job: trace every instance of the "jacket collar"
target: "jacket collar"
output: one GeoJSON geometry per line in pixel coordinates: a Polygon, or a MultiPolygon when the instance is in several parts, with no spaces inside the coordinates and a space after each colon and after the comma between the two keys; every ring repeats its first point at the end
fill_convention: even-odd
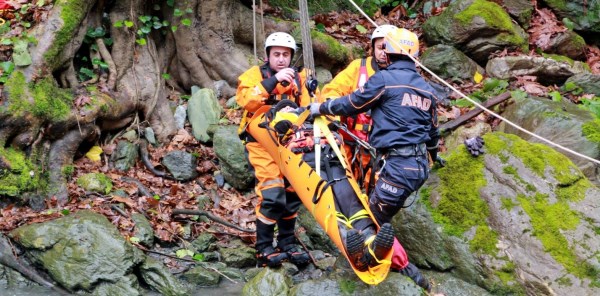
{"type": "Polygon", "coordinates": [[[389,69],[407,69],[411,70],[416,71],[416,67],[415,63],[411,60],[398,60],[386,68],[389,69]]]}

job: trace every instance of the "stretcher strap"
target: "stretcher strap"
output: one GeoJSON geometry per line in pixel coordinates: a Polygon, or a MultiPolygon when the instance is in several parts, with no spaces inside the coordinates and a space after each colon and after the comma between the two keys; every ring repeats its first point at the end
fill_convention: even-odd
{"type": "Polygon", "coordinates": [[[367,238],[366,242],[365,240],[365,245],[369,246],[367,248],[370,254],[375,260],[378,264],[391,264],[391,261],[386,259],[382,259],[380,260],[374,253],[374,251],[372,247],[372,244],[376,237],[376,235],[372,235],[371,237],[367,238]]]}
{"type": "Polygon", "coordinates": [[[338,219],[339,222],[343,224],[347,227],[349,228],[353,228],[352,225],[353,222],[362,219],[366,218],[370,218],[369,214],[368,213],[365,209],[363,209],[357,212],[349,218],[348,218],[343,214],[339,212],[336,211],[336,215],[338,219]]]}

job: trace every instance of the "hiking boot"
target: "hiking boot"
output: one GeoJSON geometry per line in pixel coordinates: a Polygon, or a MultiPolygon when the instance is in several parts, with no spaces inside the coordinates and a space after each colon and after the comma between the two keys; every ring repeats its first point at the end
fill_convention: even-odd
{"type": "Polygon", "coordinates": [[[273,248],[271,245],[261,250],[256,252],[257,264],[260,267],[266,267],[264,266],[272,267],[276,267],[280,266],[283,262],[288,260],[288,255],[286,252],[282,252],[278,249],[273,248]]]}
{"type": "Polygon", "coordinates": [[[393,227],[388,223],[384,223],[381,227],[372,242],[366,246],[365,257],[367,257],[365,261],[367,261],[370,267],[378,265],[378,261],[384,258],[393,247],[394,239],[394,232],[393,227]]]}
{"type": "Polygon", "coordinates": [[[416,284],[428,292],[431,292],[431,285],[429,281],[424,277],[420,271],[414,264],[410,263],[404,268],[399,270],[393,269],[392,270],[392,271],[396,271],[403,275],[408,277],[412,279],[416,284]]]}
{"type": "Polygon", "coordinates": [[[346,249],[349,259],[354,267],[358,270],[362,272],[368,270],[368,265],[366,261],[361,260],[364,256],[364,237],[360,234],[358,230],[354,229],[350,229],[347,233],[346,238],[346,249]]]}
{"type": "Polygon", "coordinates": [[[310,257],[308,253],[302,249],[299,245],[295,244],[287,244],[286,246],[280,247],[282,251],[286,253],[288,258],[290,262],[298,266],[303,266],[309,263],[310,259],[310,257]]]}

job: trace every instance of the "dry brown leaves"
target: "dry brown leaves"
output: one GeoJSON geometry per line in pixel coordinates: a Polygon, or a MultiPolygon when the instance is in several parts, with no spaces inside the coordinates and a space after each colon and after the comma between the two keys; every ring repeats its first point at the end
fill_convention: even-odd
{"type": "Polygon", "coordinates": [[[592,71],[593,74],[600,74],[600,49],[596,46],[588,46],[587,49],[587,63],[590,67],[592,71]]]}
{"type": "Polygon", "coordinates": [[[536,9],[533,15],[533,17],[528,30],[529,36],[530,44],[540,48],[543,50],[547,50],[551,45],[550,39],[554,37],[556,33],[564,32],[568,30],[564,25],[558,21],[556,17],[552,11],[546,8],[536,9]]]}

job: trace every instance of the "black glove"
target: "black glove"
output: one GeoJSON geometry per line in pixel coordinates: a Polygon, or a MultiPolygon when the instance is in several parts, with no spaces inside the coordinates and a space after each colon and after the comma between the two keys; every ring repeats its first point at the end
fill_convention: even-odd
{"type": "Polygon", "coordinates": [[[316,116],[321,115],[321,112],[319,110],[321,103],[310,103],[308,106],[308,107],[310,111],[311,116],[316,116]]]}
{"type": "Polygon", "coordinates": [[[437,162],[440,166],[441,167],[445,167],[446,165],[446,160],[441,157],[442,156],[437,155],[437,158],[436,156],[435,162],[437,162]]]}
{"type": "Polygon", "coordinates": [[[469,153],[474,156],[477,156],[484,153],[484,149],[483,148],[484,144],[484,140],[482,137],[478,136],[476,137],[470,138],[465,140],[464,143],[469,153]]]}

